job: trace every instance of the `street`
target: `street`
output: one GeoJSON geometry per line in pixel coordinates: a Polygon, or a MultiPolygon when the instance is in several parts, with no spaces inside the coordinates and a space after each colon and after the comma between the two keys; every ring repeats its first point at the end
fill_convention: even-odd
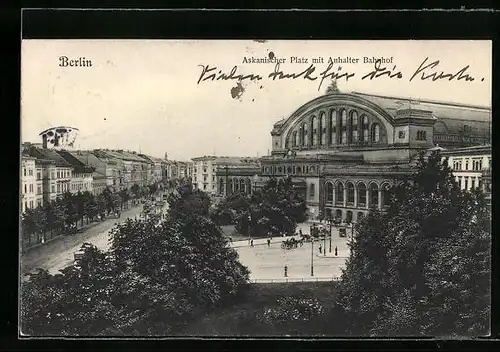
{"type": "MultiPolygon", "coordinates": [[[[347,245],[348,238],[339,237],[338,229],[332,228],[332,249],[330,253],[329,240],[315,241],[313,245],[308,241],[301,247],[288,250],[281,248],[281,242],[292,236],[273,238],[270,246],[267,245],[267,238],[254,239],[252,248],[247,240],[235,241],[230,245],[237,250],[241,262],[248,267],[251,272],[250,277],[252,281],[266,280],[293,279],[307,280],[330,279],[340,276],[349,252],[347,245]],[[313,256],[314,276],[311,276],[311,248],[313,256]],[[324,248],[326,242],[326,251],[319,252],[320,245],[324,248]],[[284,266],[287,266],[287,276],[284,275],[284,266]],[[335,246],[338,251],[335,256],[335,246]]],[[[62,269],[72,264],[74,260],[74,253],[78,251],[84,243],[90,243],[102,250],[109,250],[109,232],[115,224],[123,222],[128,218],[134,218],[141,213],[143,206],[141,205],[123,212],[120,219],[109,218],[76,235],[63,236],[45,244],[30,250],[26,255],[21,258],[21,271],[22,275],[32,272],[37,268],[47,269],[51,274],[56,274],[62,269]]],[[[304,234],[309,234],[309,223],[298,224],[297,230],[301,229],[304,234]]]]}
{"type": "Polygon", "coordinates": [[[66,235],[32,249],[21,258],[21,273],[22,277],[26,274],[31,272],[37,268],[47,269],[51,274],[55,274],[65,267],[71,264],[74,259],[74,253],[78,251],[85,242],[94,244],[101,249],[108,249],[108,232],[117,222],[123,222],[128,218],[134,218],[140,214],[143,207],[140,205],[122,212],[120,219],[114,217],[108,218],[83,232],[72,235],[66,235]]]}
{"type": "MultiPolygon", "coordinates": [[[[350,253],[347,243],[349,239],[348,237],[339,237],[338,229],[332,228],[332,252],[329,251],[329,239],[326,240],[326,252],[319,252],[319,245],[324,249],[325,241],[315,241],[313,245],[309,242],[304,243],[302,247],[295,248],[287,250],[281,248],[281,242],[291,237],[277,237],[273,238],[270,246],[268,247],[266,238],[253,239],[254,247],[249,246],[248,240],[244,241],[236,241],[231,245],[238,251],[240,262],[249,268],[250,272],[250,280],[254,282],[270,282],[270,280],[281,280],[285,279],[296,280],[311,281],[331,279],[340,277],[346,261],[350,253]],[[311,276],[311,249],[313,260],[314,276],[311,276]],[[287,276],[284,275],[284,267],[287,266],[287,276]],[[337,256],[335,256],[335,247],[337,247],[337,256]]],[[[309,224],[298,224],[304,234],[309,233],[309,224]]],[[[299,236],[295,236],[297,240],[299,236]]]]}

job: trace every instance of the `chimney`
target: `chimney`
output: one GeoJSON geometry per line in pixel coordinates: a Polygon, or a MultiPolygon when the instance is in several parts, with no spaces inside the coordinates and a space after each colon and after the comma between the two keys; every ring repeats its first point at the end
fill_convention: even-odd
{"type": "Polygon", "coordinates": [[[42,143],[43,149],[47,149],[47,138],[46,134],[43,134],[42,137],[42,143]]]}

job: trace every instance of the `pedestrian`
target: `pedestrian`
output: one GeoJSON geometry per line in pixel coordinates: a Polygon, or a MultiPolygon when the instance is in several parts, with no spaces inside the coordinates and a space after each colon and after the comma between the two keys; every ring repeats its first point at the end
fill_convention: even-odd
{"type": "Polygon", "coordinates": [[[251,247],[255,246],[253,244],[253,239],[251,239],[251,247]]]}
{"type": "Polygon", "coordinates": [[[319,245],[319,252],[321,255],[322,251],[322,247],[323,246],[319,245]]]}
{"type": "Polygon", "coordinates": [[[232,245],[232,239],[233,238],[229,237],[229,241],[232,245]]]}
{"type": "Polygon", "coordinates": [[[336,245],[335,250],[335,256],[339,255],[338,254],[338,249],[336,245]]]}
{"type": "Polygon", "coordinates": [[[284,277],[287,277],[288,275],[288,268],[286,264],[284,267],[284,277]]]}
{"type": "Polygon", "coordinates": [[[299,229],[299,235],[302,236],[302,229],[299,229]]]}
{"type": "Polygon", "coordinates": [[[270,248],[270,241],[271,243],[270,239],[267,239],[268,248],[269,246],[270,248]]]}

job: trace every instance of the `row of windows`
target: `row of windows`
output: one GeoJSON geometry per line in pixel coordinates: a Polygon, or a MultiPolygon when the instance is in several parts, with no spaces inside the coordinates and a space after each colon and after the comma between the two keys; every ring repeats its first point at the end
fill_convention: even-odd
{"type": "Polygon", "coordinates": [[[23,168],[23,174],[26,178],[27,175],[32,176],[33,176],[33,169],[29,169],[27,174],[27,169],[25,168],[23,168]]]}
{"type": "Polygon", "coordinates": [[[69,185],[65,183],[63,184],[57,184],[57,193],[63,193],[69,191],[69,185]]]}
{"type": "Polygon", "coordinates": [[[471,189],[480,188],[482,187],[482,183],[480,178],[470,177],[463,177],[459,176],[456,180],[460,189],[464,189],[467,190],[471,189]],[[470,184],[470,189],[469,187],[470,184]]]}
{"type": "MultiPolygon", "coordinates": [[[[313,174],[317,171],[316,167],[312,165],[294,166],[288,165],[290,166],[275,166],[274,169],[277,174],[287,174],[291,175],[300,174],[313,174]]],[[[273,166],[265,166],[263,169],[263,173],[267,174],[271,174],[273,170],[273,166]]]]}
{"type": "Polygon", "coordinates": [[[330,182],[325,184],[326,200],[326,204],[333,204],[342,205],[344,204],[354,206],[354,205],[361,206],[367,206],[367,199],[369,200],[369,204],[373,204],[378,205],[379,201],[379,191],[382,195],[382,205],[387,205],[389,201],[389,197],[387,193],[390,187],[386,184],[381,187],[374,183],[373,183],[367,188],[366,184],[362,182],[357,184],[356,187],[353,182],[349,182],[345,185],[339,181],[335,186],[330,182]],[[356,197],[356,192],[357,194],[357,200],[356,197]]]}
{"type": "Polygon", "coordinates": [[[420,141],[426,141],[427,139],[427,131],[423,130],[419,130],[418,132],[417,130],[417,135],[416,139],[420,141]]]}
{"type": "Polygon", "coordinates": [[[452,160],[452,169],[455,171],[466,171],[470,170],[475,171],[481,171],[483,168],[483,158],[466,158],[462,159],[454,158],[452,160]],[[471,166],[471,169],[469,169],[469,166],[471,166]]]}
{"type": "Polygon", "coordinates": [[[286,148],[297,147],[302,147],[323,145],[351,144],[368,142],[377,143],[381,141],[381,127],[379,123],[372,123],[370,127],[368,116],[364,114],[359,119],[357,111],[353,110],[348,118],[346,109],[342,109],[338,115],[335,109],[330,114],[328,123],[327,125],[326,114],[322,112],[320,118],[313,116],[310,121],[302,123],[297,130],[293,131],[286,139],[286,148]]]}
{"type": "MultiPolygon", "coordinates": [[[[336,209],[334,212],[333,209],[327,208],[326,211],[327,215],[327,219],[330,218],[335,218],[339,220],[343,219],[343,213],[341,209],[336,209]]],[[[353,213],[351,210],[347,210],[346,213],[345,219],[344,219],[347,223],[351,223],[354,219],[353,218],[353,213]]],[[[357,212],[357,216],[356,221],[360,221],[366,215],[362,212],[357,212]]]]}
{"type": "MultiPolygon", "coordinates": [[[[91,185],[87,183],[83,184],[84,183],[79,183],[77,184],[71,184],[71,189],[74,191],[85,189],[90,189],[91,187],[91,185]]],[[[115,185],[115,181],[113,184],[115,185]]]]}
{"type": "Polygon", "coordinates": [[[35,192],[34,191],[34,186],[33,184],[29,184],[29,188],[27,184],[24,184],[24,194],[31,193],[35,192]]]}
{"type": "Polygon", "coordinates": [[[235,192],[240,192],[238,191],[249,193],[251,192],[251,183],[250,179],[234,179],[228,180],[227,189],[226,191],[226,185],[225,180],[221,178],[219,182],[219,193],[223,194],[227,191],[229,194],[235,192]]]}

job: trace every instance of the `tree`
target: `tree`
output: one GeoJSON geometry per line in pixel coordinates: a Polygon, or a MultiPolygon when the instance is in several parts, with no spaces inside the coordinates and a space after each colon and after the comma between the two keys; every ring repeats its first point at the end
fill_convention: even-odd
{"type": "Polygon", "coordinates": [[[240,212],[237,221],[236,229],[242,233],[251,235],[257,237],[278,235],[284,233],[292,233],[296,230],[297,223],[303,222],[307,219],[306,212],[307,208],[305,200],[294,187],[290,177],[278,180],[272,179],[268,181],[262,190],[257,190],[249,197],[249,207],[246,212],[240,212]]]}
{"type": "Polygon", "coordinates": [[[111,209],[114,211],[121,208],[122,200],[122,199],[118,193],[113,193],[111,196],[111,209]]]}
{"type": "Polygon", "coordinates": [[[194,190],[192,184],[188,183],[183,183],[178,186],[174,192],[170,194],[167,200],[169,207],[169,212],[175,214],[179,213],[190,214],[197,214],[201,216],[209,216],[211,204],[210,197],[204,192],[198,189],[194,190]]]}
{"type": "Polygon", "coordinates": [[[30,208],[28,208],[22,215],[21,220],[21,224],[23,236],[28,239],[28,243],[31,243],[31,235],[37,232],[38,225],[36,221],[36,216],[34,210],[30,208]]]}
{"type": "Polygon", "coordinates": [[[357,234],[352,247],[352,253],[342,277],[341,289],[336,299],[348,332],[355,334],[390,335],[431,335],[438,336],[486,334],[489,330],[490,282],[489,254],[490,250],[489,217],[484,197],[480,191],[464,192],[459,189],[446,162],[442,162],[438,152],[425,157],[421,156],[415,174],[393,189],[390,205],[385,215],[373,212],[357,226],[357,234]]]}
{"type": "MultiPolygon", "coordinates": [[[[128,201],[132,198],[130,197],[130,193],[127,189],[123,189],[119,192],[120,198],[121,196],[122,201],[124,204],[128,204],[128,201]]],[[[128,205],[127,206],[128,208],[128,205]]]]}
{"type": "Polygon", "coordinates": [[[60,200],[61,203],[64,210],[64,215],[65,223],[68,225],[76,224],[80,217],[80,213],[79,215],[78,210],[76,199],[75,195],[74,197],[70,192],[65,192],[60,200]]]}
{"type": "Polygon", "coordinates": [[[250,198],[247,196],[239,192],[235,192],[224,199],[212,209],[211,216],[214,221],[221,226],[233,224],[237,224],[240,220],[242,216],[248,216],[248,213],[250,205],[250,198]]]}
{"type": "Polygon", "coordinates": [[[132,185],[131,189],[130,189],[135,198],[139,198],[140,196],[140,188],[138,184],[136,183],[132,185]]]}
{"type": "Polygon", "coordinates": [[[21,329],[23,333],[30,335],[79,336],[99,336],[103,330],[115,325],[119,319],[117,307],[112,306],[109,297],[115,278],[109,257],[95,247],[86,245],[84,249],[86,253],[80,263],[80,269],[71,266],[62,270],[60,274],[50,275],[46,270],[41,270],[27,281],[22,283],[21,290],[21,329]]]}
{"type": "MultiPolygon", "coordinates": [[[[141,221],[127,221],[113,232],[113,245],[112,250],[117,266],[121,268],[130,268],[139,280],[147,280],[149,287],[155,287],[153,304],[147,304],[147,310],[143,306],[140,320],[144,322],[153,319],[162,322],[157,328],[173,332],[194,316],[208,309],[212,309],[235,295],[245,286],[248,279],[248,270],[237,261],[238,256],[234,249],[230,248],[220,229],[207,217],[192,213],[175,212],[170,214],[164,222],[158,225],[156,220],[141,221]]],[[[152,325],[148,324],[150,328],[155,329],[152,325]]],[[[145,329],[137,326],[136,329],[145,329]]]]}
{"type": "Polygon", "coordinates": [[[63,228],[66,220],[66,215],[67,217],[65,206],[61,200],[57,198],[57,200],[50,202],[46,204],[45,211],[49,228],[51,235],[54,230],[59,231],[63,228]]]}
{"type": "Polygon", "coordinates": [[[96,199],[97,207],[98,210],[100,214],[103,214],[108,208],[108,203],[105,196],[103,194],[99,194],[96,199]]]}
{"type": "Polygon", "coordinates": [[[156,336],[176,334],[188,322],[232,299],[247,285],[249,271],[238,260],[238,253],[229,246],[219,227],[206,216],[202,215],[198,207],[190,208],[185,204],[205,204],[205,194],[197,192],[187,192],[175,200],[178,211],[170,213],[165,221],[152,217],[147,220],[129,220],[111,229],[112,245],[109,252],[105,253],[90,245],[84,245],[84,255],[76,267],[65,268],[60,274],[53,276],[43,271],[22,284],[22,331],[29,335],[53,335],[57,336],[142,335],[156,336]]]}
{"type": "Polygon", "coordinates": [[[83,193],[79,191],[77,194],[73,195],[73,199],[78,217],[81,221],[81,226],[83,226],[83,222],[85,213],[85,199],[83,193]]]}

